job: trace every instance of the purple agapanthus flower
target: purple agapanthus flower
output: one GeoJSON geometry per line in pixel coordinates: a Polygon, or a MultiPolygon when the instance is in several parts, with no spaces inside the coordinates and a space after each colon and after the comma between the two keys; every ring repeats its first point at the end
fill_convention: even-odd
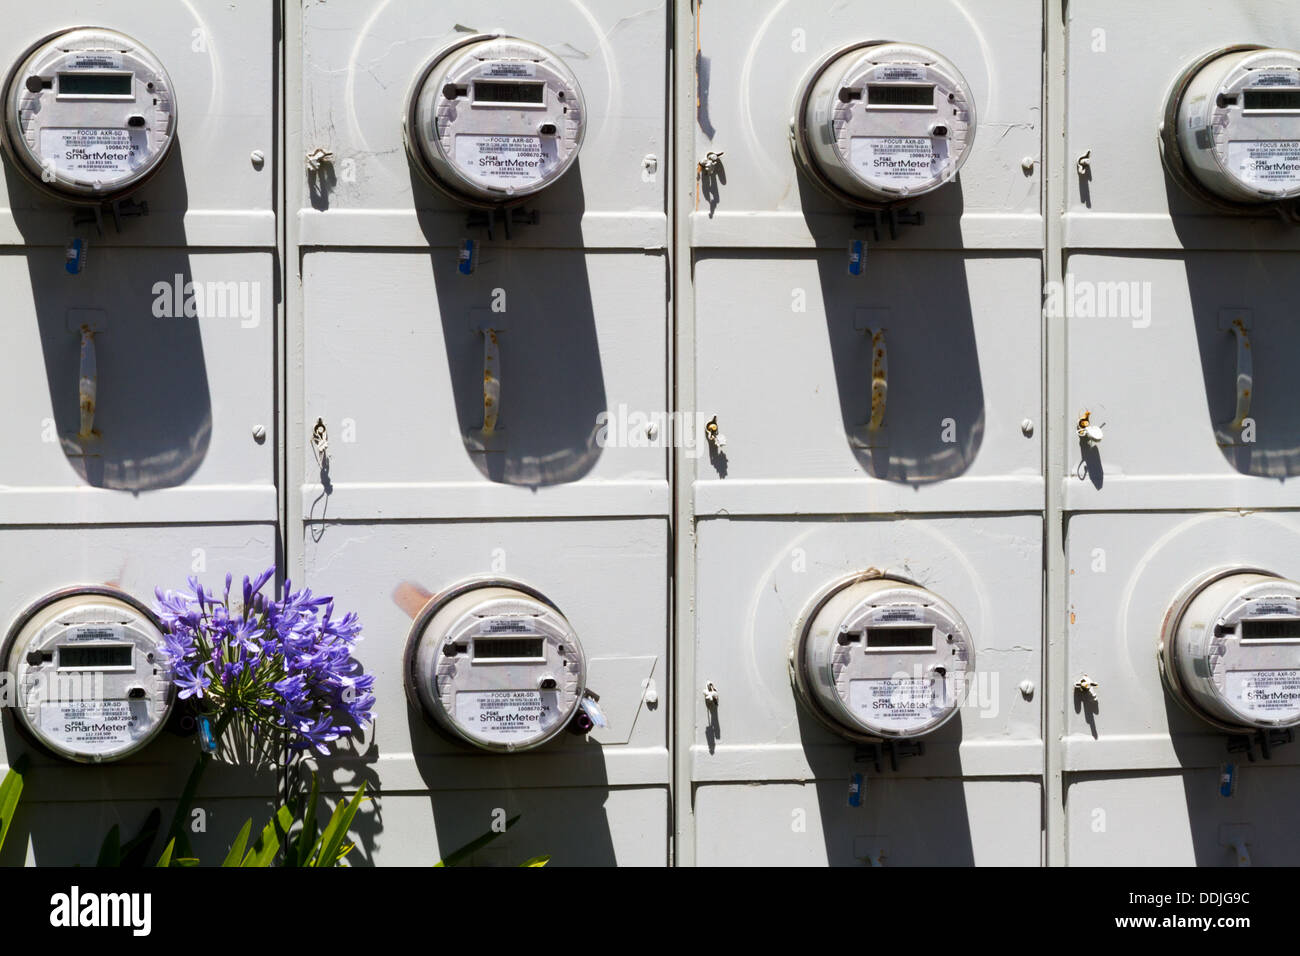
{"type": "Polygon", "coordinates": [[[232,603],[233,576],[226,574],[224,594],[210,592],[191,576],[187,592],[156,590],[156,610],[164,626],[164,650],[179,697],[200,700],[210,716],[237,715],[254,735],[279,737],[295,750],[313,749],[326,755],[334,742],[358,732],[373,720],[373,676],[365,674],[351,654],[362,628],[354,613],[335,619],[332,598],[314,596],[309,588],[296,592],[286,580],[283,599],[273,600],[260,593],[273,576],[273,567],[252,579],[245,577],[232,603]]]}

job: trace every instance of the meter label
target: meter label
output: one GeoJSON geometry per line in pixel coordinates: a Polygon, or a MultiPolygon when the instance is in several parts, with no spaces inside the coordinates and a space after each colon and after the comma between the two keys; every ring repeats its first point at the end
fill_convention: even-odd
{"type": "Polygon", "coordinates": [[[1263,718],[1288,720],[1300,713],[1300,670],[1264,670],[1256,671],[1232,670],[1226,674],[1226,688],[1228,697],[1242,712],[1263,718]]]}
{"type": "Polygon", "coordinates": [[[1254,74],[1249,81],[1248,86],[1252,88],[1264,86],[1290,86],[1295,85],[1299,77],[1295,71],[1275,72],[1265,72],[1261,71],[1254,74]]]}
{"type": "Polygon", "coordinates": [[[944,685],[931,678],[891,678],[887,679],[857,679],[849,681],[849,706],[871,726],[907,731],[944,713],[944,685]]]}
{"type": "Polygon", "coordinates": [[[147,152],[147,133],[143,130],[131,130],[119,128],[43,128],[40,132],[42,154],[48,159],[53,159],[57,168],[65,173],[96,174],[127,174],[140,166],[147,152]]]}
{"type": "Polygon", "coordinates": [[[455,160],[475,180],[484,185],[506,187],[532,182],[543,177],[558,160],[554,138],[548,138],[545,144],[540,136],[514,135],[473,135],[461,134],[456,137],[455,160]]]}
{"type": "Polygon", "coordinates": [[[1300,141],[1229,141],[1228,146],[1228,164],[1243,182],[1256,185],[1291,188],[1300,184],[1300,141]]]}
{"type": "Polygon", "coordinates": [[[459,691],[456,695],[456,716],[459,723],[473,736],[492,741],[505,741],[533,737],[552,726],[558,717],[554,694],[536,690],[492,690],[488,691],[459,691]]]}
{"type": "Polygon", "coordinates": [[[145,701],[118,700],[44,701],[40,704],[39,726],[50,738],[71,749],[87,754],[111,752],[131,743],[137,735],[137,728],[146,729],[145,701]]]}
{"type": "Polygon", "coordinates": [[[876,67],[874,74],[874,81],[919,82],[927,82],[928,76],[926,68],[921,66],[885,65],[876,67]]]}
{"type": "Polygon", "coordinates": [[[121,55],[104,52],[80,52],[72,54],[69,60],[64,62],[68,69],[92,69],[123,70],[123,59],[121,55]]]}
{"type": "Polygon", "coordinates": [[[850,162],[866,179],[892,186],[925,185],[943,172],[948,156],[948,145],[946,139],[932,139],[928,137],[891,137],[855,136],[850,139],[850,162]]]}
{"type": "Polygon", "coordinates": [[[498,61],[487,64],[480,75],[496,77],[502,76],[509,77],[536,77],[536,64],[528,61],[498,61]]]}

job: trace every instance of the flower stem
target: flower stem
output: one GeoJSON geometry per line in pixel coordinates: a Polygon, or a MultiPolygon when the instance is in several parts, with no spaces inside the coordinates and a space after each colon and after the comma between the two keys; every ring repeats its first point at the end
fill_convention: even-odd
{"type": "MultiPolygon", "coordinates": [[[[175,810],[167,835],[168,840],[176,840],[172,859],[192,857],[192,849],[189,843],[187,821],[200,783],[208,764],[212,762],[213,754],[205,751],[200,753],[190,773],[175,810]]],[[[227,710],[218,720],[213,729],[213,738],[219,748],[222,736],[234,715],[227,710]]]]}

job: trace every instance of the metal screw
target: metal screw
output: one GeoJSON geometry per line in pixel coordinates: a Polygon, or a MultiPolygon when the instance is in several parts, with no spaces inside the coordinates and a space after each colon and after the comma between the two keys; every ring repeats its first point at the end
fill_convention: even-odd
{"type": "Polygon", "coordinates": [[[646,427],[645,432],[646,435],[651,441],[657,438],[659,432],[657,424],[651,423],[646,427]]]}
{"type": "Polygon", "coordinates": [[[1024,698],[1028,700],[1032,698],[1035,688],[1034,681],[1025,678],[1018,686],[1018,688],[1024,698]]]}
{"type": "Polygon", "coordinates": [[[1032,174],[1033,168],[1037,161],[1034,157],[1026,156],[1021,160],[1021,167],[1025,174],[1028,175],[1032,174]]]}
{"type": "Polygon", "coordinates": [[[250,154],[250,160],[255,169],[260,169],[263,167],[265,160],[265,156],[263,150],[253,150],[250,154]]]}
{"type": "Polygon", "coordinates": [[[1024,436],[1031,437],[1034,431],[1034,423],[1029,419],[1027,418],[1022,420],[1020,427],[1024,436]]]}
{"type": "Polygon", "coordinates": [[[266,428],[259,424],[253,427],[252,431],[252,435],[255,441],[260,444],[264,442],[266,437],[266,428]]]}

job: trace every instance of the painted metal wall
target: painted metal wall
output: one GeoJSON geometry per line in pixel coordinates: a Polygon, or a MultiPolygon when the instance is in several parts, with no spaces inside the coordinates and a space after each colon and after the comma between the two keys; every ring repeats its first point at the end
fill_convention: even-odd
{"type": "MultiPolygon", "coordinates": [[[[1294,863],[1298,851],[1283,822],[1296,790],[1294,747],[1250,762],[1165,694],[1155,662],[1160,620],[1179,588],[1210,567],[1240,562],[1295,577],[1297,416],[1291,390],[1298,234],[1275,217],[1222,215],[1183,194],[1162,169],[1155,133],[1172,79],[1196,55],[1233,42],[1300,47],[1300,16],[1285,2],[1142,6],[1112,0],[801,4],[782,0],[523,0],[116,4],[57,0],[10,15],[0,65],[55,28],[95,22],[135,35],[163,59],[177,87],[179,152],[141,193],[150,213],[96,229],[1,166],[0,271],[7,304],[0,383],[0,624],[59,586],[113,583],[142,599],[195,573],[208,582],[268,565],[362,615],[361,661],[377,675],[377,725],[323,765],[332,795],[366,782],[377,794],[360,816],[357,863],[423,865],[517,813],[521,823],[478,858],[493,864],[550,852],[556,864],[1228,864],[1244,838],[1257,862],[1294,863]],[[429,597],[475,574],[519,579],[549,596],[581,636],[608,726],[519,755],[477,753],[433,731],[403,692],[402,654],[414,618],[429,597]],[[958,180],[908,205],[925,223],[872,224],[808,184],[789,149],[791,106],[803,75],[831,49],[862,39],[896,39],[940,50],[969,80],[980,128],[958,180]],[[413,170],[401,119],[413,76],[437,49],[461,35],[499,30],[537,42],[564,58],[583,88],[589,122],[578,165],[507,224],[460,209],[413,170]],[[874,568],[911,579],[949,600],[968,622],[980,661],[966,706],[915,755],[865,747],[827,732],[797,701],[786,669],[790,643],[807,604],[836,578],[874,568]],[[1236,316],[1255,342],[1254,442],[1220,445],[1215,429],[1234,415],[1236,316]],[[94,443],[76,440],[79,328],[95,328],[100,394],[94,443]],[[888,341],[888,400],[884,440],[861,441],[871,410],[872,329],[888,341]],[[484,328],[500,336],[500,434],[483,443],[484,328]],[[234,286],[238,304],[185,317],[184,292],[234,286]],[[84,270],[68,274],[64,250],[77,236],[90,244],[84,270]],[[1106,437],[1091,450],[1075,434],[1085,411],[1106,437]],[[1234,795],[1220,795],[1224,763],[1239,765],[1234,795]],[[861,275],[848,269],[852,243],[866,242],[861,275]],[[1084,674],[1098,683],[1096,699],[1073,688],[1084,674]],[[704,440],[711,419],[727,443],[704,440]]],[[[5,862],[86,863],[109,824],[129,830],[179,787],[195,742],[166,734],[142,755],[109,767],[67,767],[39,757],[5,862]]],[[[270,797],[268,773],[211,774],[201,855],[270,797]]],[[[5,718],[3,763],[27,747],[5,718]]]]}

